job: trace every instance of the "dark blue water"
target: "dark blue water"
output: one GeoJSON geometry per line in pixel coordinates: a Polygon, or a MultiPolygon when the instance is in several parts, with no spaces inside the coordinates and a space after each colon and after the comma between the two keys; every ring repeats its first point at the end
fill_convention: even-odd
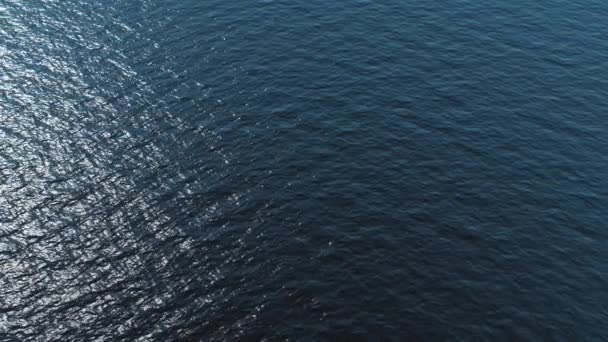
{"type": "Polygon", "coordinates": [[[172,0],[0,0],[0,341],[230,341],[406,339],[437,340],[607,340],[608,331],[608,5],[602,0],[468,1],[172,0]]]}

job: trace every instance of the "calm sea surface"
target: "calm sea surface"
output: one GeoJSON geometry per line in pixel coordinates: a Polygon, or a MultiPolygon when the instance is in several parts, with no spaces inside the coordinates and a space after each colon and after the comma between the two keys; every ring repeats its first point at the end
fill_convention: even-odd
{"type": "Polygon", "coordinates": [[[319,0],[0,0],[0,341],[189,341],[360,340],[370,336],[396,340],[523,340],[606,341],[608,335],[608,3],[598,0],[323,1],[319,0]]]}

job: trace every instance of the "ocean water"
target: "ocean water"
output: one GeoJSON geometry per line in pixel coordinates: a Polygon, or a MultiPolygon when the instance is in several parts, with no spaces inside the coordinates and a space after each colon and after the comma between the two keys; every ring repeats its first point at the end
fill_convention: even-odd
{"type": "Polygon", "coordinates": [[[160,341],[473,340],[527,340],[600,341],[608,339],[608,6],[600,0],[548,1],[276,0],[0,0],[0,341],[160,341]]]}

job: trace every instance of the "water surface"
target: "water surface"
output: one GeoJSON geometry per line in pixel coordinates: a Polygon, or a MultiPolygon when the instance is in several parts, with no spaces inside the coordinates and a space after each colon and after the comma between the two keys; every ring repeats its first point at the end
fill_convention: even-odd
{"type": "Polygon", "coordinates": [[[602,1],[429,1],[395,0],[360,1],[146,0],[0,0],[0,333],[7,341],[332,340],[355,340],[370,336],[392,339],[606,340],[608,313],[608,153],[608,5],[602,1]]]}

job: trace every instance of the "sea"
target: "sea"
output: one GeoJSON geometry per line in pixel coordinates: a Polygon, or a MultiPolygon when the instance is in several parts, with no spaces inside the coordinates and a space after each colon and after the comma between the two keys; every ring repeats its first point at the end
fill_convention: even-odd
{"type": "Polygon", "coordinates": [[[0,341],[607,341],[608,335],[608,3],[602,0],[427,0],[0,0],[0,341]]]}

